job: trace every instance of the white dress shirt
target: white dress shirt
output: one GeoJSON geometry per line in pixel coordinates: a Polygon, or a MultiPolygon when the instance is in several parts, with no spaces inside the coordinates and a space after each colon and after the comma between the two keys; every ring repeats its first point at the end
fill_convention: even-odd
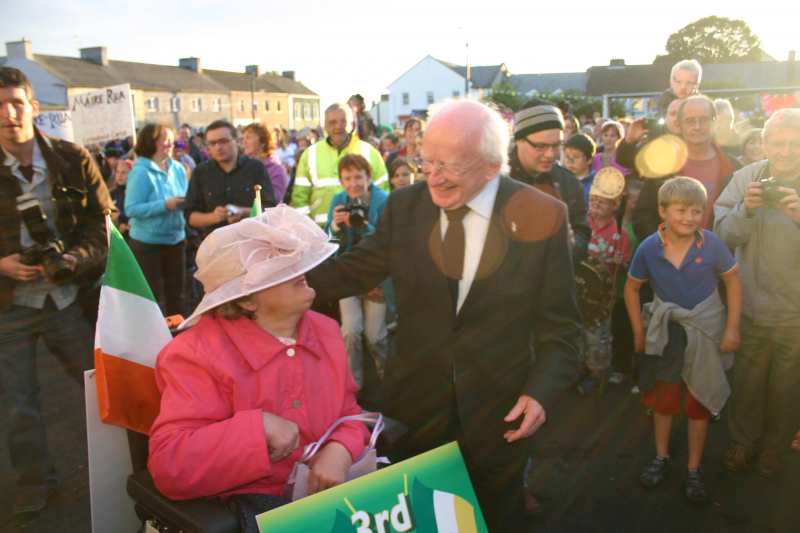
{"type": "MultiPolygon", "coordinates": [[[[464,218],[463,222],[465,233],[465,253],[463,273],[458,285],[458,294],[456,314],[459,312],[467,296],[476,274],[483,251],[492,216],[499,185],[499,177],[496,176],[490,180],[479,194],[466,204],[471,210],[464,218]]],[[[442,241],[444,239],[449,223],[445,210],[440,208],[440,221],[442,241]]]]}

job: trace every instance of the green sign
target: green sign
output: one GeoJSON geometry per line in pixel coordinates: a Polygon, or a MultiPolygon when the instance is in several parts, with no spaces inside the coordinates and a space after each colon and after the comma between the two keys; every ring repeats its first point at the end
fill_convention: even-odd
{"type": "Polygon", "coordinates": [[[256,517],[261,533],[401,533],[405,532],[426,533],[488,533],[484,520],[457,444],[454,442],[408,460],[261,515],[256,517]]]}

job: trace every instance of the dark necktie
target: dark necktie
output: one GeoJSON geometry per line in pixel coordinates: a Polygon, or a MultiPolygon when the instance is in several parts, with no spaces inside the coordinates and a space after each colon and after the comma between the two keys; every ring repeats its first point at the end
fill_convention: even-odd
{"type": "Polygon", "coordinates": [[[34,171],[32,165],[24,166],[20,164],[19,169],[25,179],[30,183],[31,183],[34,176],[34,171]]]}
{"type": "Polygon", "coordinates": [[[448,221],[448,227],[446,231],[443,243],[443,249],[445,272],[448,279],[448,286],[454,310],[457,310],[458,292],[458,280],[462,280],[463,274],[465,247],[465,233],[463,223],[464,217],[470,212],[470,208],[466,206],[452,210],[445,211],[448,221]]]}

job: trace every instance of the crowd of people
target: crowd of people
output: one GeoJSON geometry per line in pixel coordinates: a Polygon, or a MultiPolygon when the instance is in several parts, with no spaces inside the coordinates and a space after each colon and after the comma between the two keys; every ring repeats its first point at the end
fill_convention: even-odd
{"type": "MultiPolygon", "coordinates": [[[[562,391],[572,389],[587,396],[627,382],[652,414],[656,455],[642,470],[639,483],[646,489],[660,484],[672,467],[669,443],[673,419],[683,408],[688,420],[688,463],[683,473],[685,498],[693,505],[707,501],[710,489],[701,469],[708,425],[727,404],[731,446],[721,463],[732,472],[751,468],[767,478],[780,474],[782,453],[800,447],[796,409],[800,386],[800,109],[779,110],[758,130],[738,119],[730,102],[701,95],[702,67],[694,60],[676,63],[654,120],[574,116],[569,105],[532,97],[508,119],[490,105],[467,100],[445,102],[395,128],[376,128],[359,94],[325,109],[323,131],[289,131],[255,122],[240,129],[220,119],[194,135],[188,126],[144,125],[135,139],[115,141],[93,151],[42,135],[32,124],[38,108],[30,81],[14,68],[0,67],[1,218],[0,263],[0,379],[9,407],[9,452],[21,485],[14,512],[39,511],[58,482],[37,398],[35,344],[40,335],[76,380],[92,365],[92,293],[103,270],[106,245],[103,211],[110,208],[165,315],[188,317],[181,333],[160,353],[155,371],[163,408],[151,431],[149,468],[160,491],[175,499],[257,493],[280,499],[292,465],[340,417],[358,413],[367,352],[386,396],[386,413],[409,426],[403,452],[410,456],[457,440],[490,531],[519,531],[539,506],[523,486],[532,435],[539,430],[562,391]],[[590,309],[583,274],[589,269],[603,279],[601,306],[590,309]],[[659,172],[646,163],[667,146],[675,166],[659,172]],[[398,356],[388,358],[389,334],[395,332],[398,356]],[[252,210],[258,189],[264,213],[252,210]]],[[[341,424],[311,463],[310,493],[342,483],[370,438],[361,421],[341,424]]]]}

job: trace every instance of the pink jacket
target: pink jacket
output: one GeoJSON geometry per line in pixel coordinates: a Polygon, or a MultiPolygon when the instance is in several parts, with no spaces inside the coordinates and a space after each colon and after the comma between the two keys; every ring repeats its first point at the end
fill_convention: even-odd
{"type": "MultiPolygon", "coordinates": [[[[177,500],[247,493],[282,495],[284,484],[294,464],[301,456],[306,445],[319,439],[338,418],[361,413],[354,397],[357,389],[348,367],[346,351],[340,329],[335,321],[309,310],[298,324],[299,338],[296,345],[286,346],[246,317],[231,321],[205,315],[197,325],[174,339],[158,355],[155,372],[157,384],[162,394],[161,411],[151,430],[148,466],[157,487],[165,496],[177,500]],[[291,455],[275,463],[271,462],[262,420],[263,410],[297,423],[300,431],[300,445],[291,455]]],[[[345,446],[355,461],[369,441],[369,433],[362,422],[348,422],[338,426],[330,438],[345,446]]]]}

